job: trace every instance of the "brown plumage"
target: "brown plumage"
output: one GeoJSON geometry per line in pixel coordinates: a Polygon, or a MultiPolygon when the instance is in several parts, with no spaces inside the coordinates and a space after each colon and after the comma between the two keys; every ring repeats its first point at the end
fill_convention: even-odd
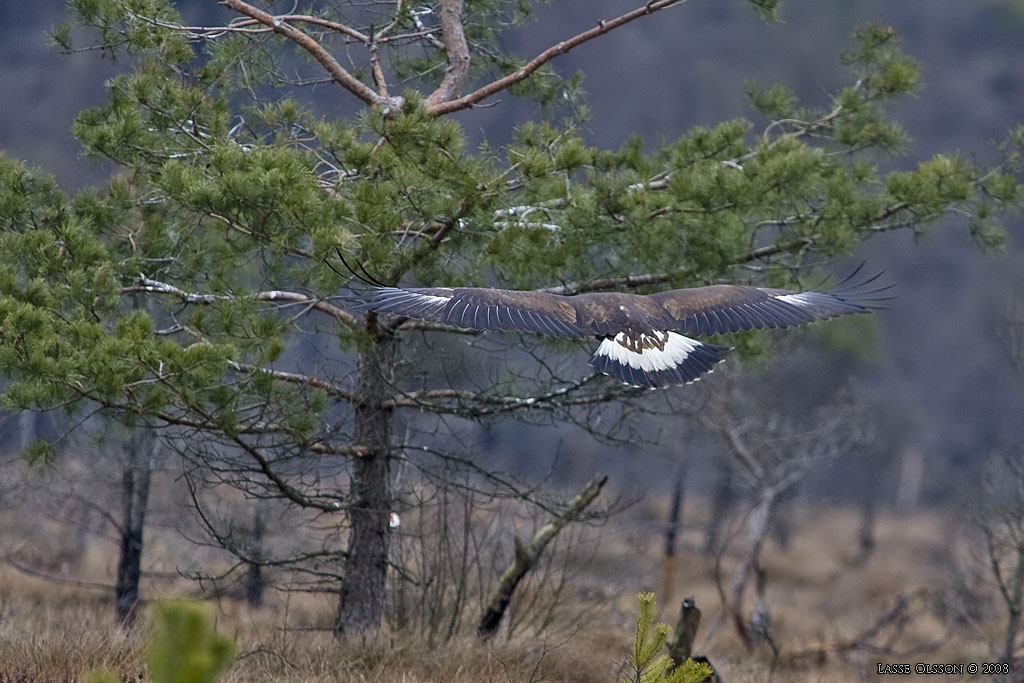
{"type": "Polygon", "coordinates": [[[371,288],[359,294],[361,308],[479,331],[513,330],[566,338],[596,337],[603,340],[589,364],[629,384],[656,387],[688,383],[711,371],[728,347],[690,339],[686,335],[704,336],[762,328],[784,328],[849,314],[869,312],[886,298],[878,295],[888,288],[865,289],[877,276],[855,285],[848,284],[861,268],[832,289],[797,292],[741,285],[719,285],[666,291],[648,295],[608,292],[586,293],[568,297],[544,292],[480,288],[404,288],[365,283],[371,288]]]}

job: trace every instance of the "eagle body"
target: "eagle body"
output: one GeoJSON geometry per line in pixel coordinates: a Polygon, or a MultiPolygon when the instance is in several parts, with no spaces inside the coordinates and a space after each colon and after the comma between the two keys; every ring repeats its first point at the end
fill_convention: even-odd
{"type": "Polygon", "coordinates": [[[357,293],[360,308],[480,331],[514,330],[564,338],[597,338],[602,340],[589,362],[599,370],[629,384],[653,388],[693,382],[722,361],[727,347],[691,338],[762,328],[783,328],[850,314],[870,312],[885,298],[877,295],[887,288],[864,290],[877,276],[857,285],[846,285],[856,273],[828,291],[795,291],[738,285],[718,285],[665,291],[647,295],[617,292],[594,292],[568,296],[545,292],[482,288],[405,288],[366,283],[368,288],[357,293]]]}

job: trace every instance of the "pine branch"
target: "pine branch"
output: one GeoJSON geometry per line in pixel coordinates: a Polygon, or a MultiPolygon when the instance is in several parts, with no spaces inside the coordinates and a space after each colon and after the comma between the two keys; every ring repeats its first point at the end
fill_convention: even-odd
{"type": "Polygon", "coordinates": [[[261,23],[295,43],[313,56],[331,76],[333,80],[361,100],[368,104],[398,110],[401,105],[401,98],[392,98],[379,94],[356,78],[341,65],[322,45],[305,33],[287,23],[280,17],[276,17],[241,0],[220,0],[220,3],[235,11],[261,23]]]}

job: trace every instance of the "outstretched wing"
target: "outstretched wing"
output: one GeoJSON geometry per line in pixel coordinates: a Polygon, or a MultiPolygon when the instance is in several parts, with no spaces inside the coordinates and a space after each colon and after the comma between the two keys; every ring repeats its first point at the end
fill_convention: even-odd
{"type": "Polygon", "coordinates": [[[556,337],[581,338],[594,335],[577,318],[577,310],[569,301],[569,297],[539,292],[481,288],[406,288],[375,286],[362,294],[359,307],[473,330],[513,330],[538,333],[556,337]]]}
{"type": "Polygon", "coordinates": [[[651,300],[659,304],[666,314],[651,322],[668,329],[674,329],[684,334],[709,335],[763,328],[783,328],[850,314],[869,312],[880,307],[880,303],[892,297],[882,295],[889,287],[869,288],[879,275],[853,285],[847,284],[859,270],[838,285],[827,290],[795,292],[787,290],[735,285],[718,285],[689,289],[671,290],[650,295],[651,300]]]}
{"type": "Polygon", "coordinates": [[[799,292],[747,286],[723,285],[667,291],[646,296],[623,293],[591,293],[567,297],[543,292],[479,288],[403,288],[386,286],[360,276],[365,288],[352,293],[361,308],[475,330],[514,330],[567,338],[602,337],[602,341],[589,363],[631,385],[658,387],[693,382],[722,360],[726,347],[690,339],[684,335],[704,336],[750,329],[787,327],[880,308],[879,303],[890,298],[882,295],[888,287],[869,289],[878,276],[850,285],[857,272],[828,290],[799,292]]]}

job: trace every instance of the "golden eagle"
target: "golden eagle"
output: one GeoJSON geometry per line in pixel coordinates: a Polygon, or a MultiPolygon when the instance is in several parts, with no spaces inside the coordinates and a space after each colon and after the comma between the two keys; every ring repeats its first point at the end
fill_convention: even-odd
{"type": "Polygon", "coordinates": [[[567,296],[544,292],[481,288],[412,288],[388,286],[359,275],[367,288],[357,293],[359,308],[479,331],[512,330],[565,338],[596,337],[602,341],[588,363],[601,371],[632,385],[655,388],[689,383],[712,371],[729,347],[693,339],[686,335],[704,336],[764,328],[785,328],[849,314],[870,312],[889,297],[878,296],[889,287],[866,289],[880,274],[859,283],[849,284],[862,268],[858,268],[835,287],[796,292],[788,290],[725,284],[665,291],[647,295],[611,292],[595,292],[567,296]]]}

